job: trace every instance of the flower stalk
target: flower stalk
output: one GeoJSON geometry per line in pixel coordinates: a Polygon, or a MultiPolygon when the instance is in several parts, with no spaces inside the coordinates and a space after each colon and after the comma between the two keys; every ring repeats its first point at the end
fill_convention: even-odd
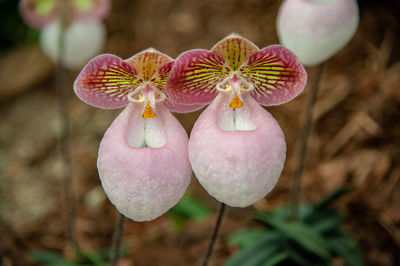
{"type": "Polygon", "coordinates": [[[121,242],[124,224],[125,218],[123,214],[119,213],[119,215],[116,223],[115,226],[113,234],[111,250],[111,255],[110,266],[116,266],[118,262],[119,258],[121,242]]]}
{"type": "Polygon", "coordinates": [[[75,216],[74,201],[74,196],[72,190],[71,162],[69,146],[70,146],[69,139],[69,120],[67,103],[68,101],[64,86],[66,82],[67,71],[62,62],[65,52],[65,31],[67,23],[67,10],[65,1],[60,1],[59,11],[60,15],[59,18],[61,29],[58,36],[58,57],[56,69],[56,87],[58,104],[60,120],[62,121],[61,126],[61,134],[59,137],[60,154],[63,166],[63,170],[62,175],[64,195],[66,223],[66,239],[70,246],[74,248],[74,250],[80,250],[75,239],[75,225],[74,220],[75,216]]]}
{"type": "Polygon", "coordinates": [[[216,221],[213,233],[209,244],[205,258],[203,264],[203,266],[207,266],[213,252],[213,248],[216,240],[218,236],[219,231],[222,223],[222,219],[224,214],[226,205],[223,203],[221,203],[220,208],[218,215],[218,217],[216,221]]]}
{"type": "Polygon", "coordinates": [[[307,154],[307,145],[310,132],[313,125],[312,115],[318,92],[319,88],[319,84],[321,79],[324,67],[324,63],[317,66],[315,75],[312,82],[308,96],[306,106],[303,115],[302,122],[303,120],[303,125],[299,140],[297,144],[296,153],[296,161],[295,169],[293,173],[292,182],[291,201],[291,205],[292,219],[298,220],[300,216],[299,209],[301,201],[301,179],[307,154]]]}

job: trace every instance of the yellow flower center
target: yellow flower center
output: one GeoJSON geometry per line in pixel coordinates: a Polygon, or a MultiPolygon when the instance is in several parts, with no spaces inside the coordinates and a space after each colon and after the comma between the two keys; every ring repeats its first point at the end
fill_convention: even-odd
{"type": "Polygon", "coordinates": [[[156,114],[153,109],[150,105],[150,102],[148,98],[147,101],[147,102],[144,110],[142,114],[142,117],[145,118],[151,118],[156,116],[156,114]]]}
{"type": "Polygon", "coordinates": [[[230,105],[231,108],[240,108],[244,105],[243,104],[238,95],[236,90],[235,88],[234,95],[234,96],[232,100],[229,105],[230,105]]]}

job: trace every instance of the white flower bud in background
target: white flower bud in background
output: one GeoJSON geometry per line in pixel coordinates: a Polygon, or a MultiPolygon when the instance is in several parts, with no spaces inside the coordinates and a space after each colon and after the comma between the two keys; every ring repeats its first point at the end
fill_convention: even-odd
{"type": "MultiPolygon", "coordinates": [[[[105,42],[106,34],[106,29],[101,20],[75,20],[65,28],[65,48],[64,55],[62,59],[62,62],[65,67],[74,69],[79,68],[86,64],[90,59],[99,54],[102,50],[105,42]]],[[[53,21],[53,22],[46,24],[42,29],[40,33],[40,45],[45,54],[55,62],[58,62],[58,40],[61,27],[59,21],[53,21]]]]}
{"type": "Polygon", "coordinates": [[[281,5],[277,19],[277,29],[279,38],[281,43],[295,53],[304,65],[311,66],[324,62],[345,46],[350,41],[357,29],[359,21],[359,13],[357,4],[355,0],[285,0],[281,5]]]}

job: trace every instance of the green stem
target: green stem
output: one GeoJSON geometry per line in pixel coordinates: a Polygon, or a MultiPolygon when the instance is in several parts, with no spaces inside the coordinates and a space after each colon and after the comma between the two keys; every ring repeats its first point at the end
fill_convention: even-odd
{"type": "Polygon", "coordinates": [[[59,112],[62,123],[61,134],[59,138],[60,154],[63,165],[62,177],[64,190],[65,211],[66,219],[66,238],[68,242],[75,250],[79,252],[79,248],[75,238],[75,226],[74,219],[75,221],[74,196],[72,190],[72,180],[70,150],[70,135],[69,128],[68,103],[67,95],[65,92],[65,84],[67,80],[67,71],[63,65],[62,62],[65,55],[65,32],[67,21],[67,10],[66,1],[60,1],[59,12],[60,31],[58,37],[58,53],[56,73],[56,88],[59,112]]]}
{"type": "Polygon", "coordinates": [[[313,123],[312,118],[312,114],[314,106],[317,96],[320,82],[321,78],[323,72],[324,64],[320,64],[317,68],[311,86],[308,96],[306,106],[303,115],[303,127],[297,145],[297,155],[295,168],[292,179],[291,203],[292,219],[298,220],[300,216],[301,190],[301,179],[303,172],[305,161],[307,154],[307,145],[310,132],[313,123]]]}

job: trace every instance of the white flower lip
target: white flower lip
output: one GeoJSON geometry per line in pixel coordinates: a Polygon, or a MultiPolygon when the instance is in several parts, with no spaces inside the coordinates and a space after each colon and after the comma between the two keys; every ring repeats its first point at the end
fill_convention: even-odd
{"type": "MultiPolygon", "coordinates": [[[[92,58],[101,52],[105,43],[106,29],[101,20],[87,20],[83,21],[74,21],[65,28],[65,49],[63,57],[61,61],[64,66],[68,68],[74,69],[82,67],[85,64],[92,58]]],[[[57,62],[59,58],[58,38],[61,29],[59,21],[56,21],[45,25],[40,33],[40,45],[44,53],[55,62],[57,62]]]]}

